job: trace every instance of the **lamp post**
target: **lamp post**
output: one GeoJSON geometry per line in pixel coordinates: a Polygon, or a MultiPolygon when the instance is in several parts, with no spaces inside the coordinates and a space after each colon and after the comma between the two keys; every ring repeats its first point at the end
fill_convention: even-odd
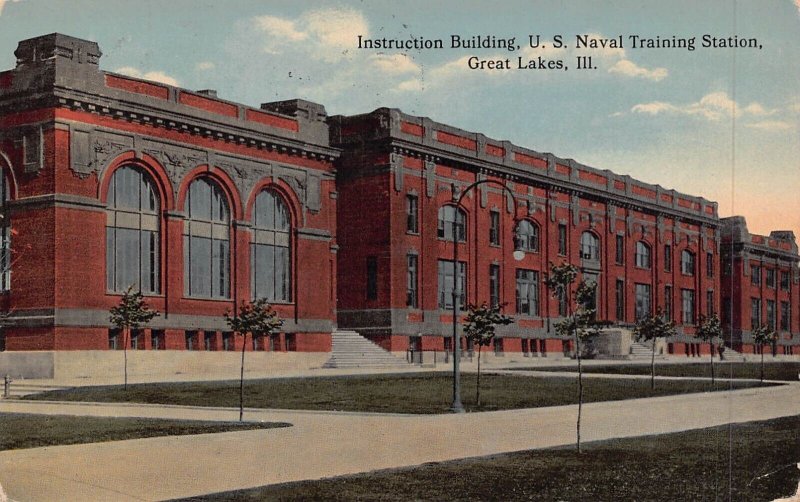
{"type": "MultiPolygon", "coordinates": [[[[451,411],[455,413],[463,413],[464,409],[461,401],[460,380],[460,359],[461,353],[460,338],[458,334],[460,293],[459,282],[460,278],[458,257],[459,253],[458,227],[459,211],[462,207],[462,200],[469,191],[482,184],[492,183],[500,187],[512,197],[516,224],[517,199],[511,190],[501,182],[490,179],[483,179],[472,183],[456,196],[456,188],[454,183],[452,188],[455,213],[452,228],[452,234],[454,250],[453,267],[453,287],[452,291],[453,313],[452,339],[453,351],[453,399],[451,407],[451,411]]],[[[515,245],[514,259],[518,261],[524,257],[524,252],[517,250],[515,245]]],[[[462,288],[467,289],[464,283],[462,288]]],[[[466,220],[462,223],[466,226],[466,220]]],[[[466,227],[464,233],[466,238],[466,227]]]]}

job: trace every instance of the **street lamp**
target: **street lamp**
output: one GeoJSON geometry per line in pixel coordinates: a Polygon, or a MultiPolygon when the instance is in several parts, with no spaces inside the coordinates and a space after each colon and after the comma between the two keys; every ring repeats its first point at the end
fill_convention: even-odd
{"type": "MultiPolygon", "coordinates": [[[[453,199],[455,206],[455,213],[452,228],[452,234],[454,250],[453,267],[453,288],[452,292],[453,312],[452,340],[453,350],[453,399],[451,407],[451,411],[455,413],[463,413],[464,409],[461,401],[460,382],[460,363],[461,349],[458,331],[459,304],[460,294],[459,282],[460,276],[458,268],[458,256],[459,244],[457,231],[458,227],[459,211],[462,207],[462,200],[469,191],[482,184],[489,183],[498,185],[510,195],[513,201],[515,215],[514,222],[518,222],[516,216],[518,204],[514,193],[504,184],[498,181],[490,179],[483,179],[468,185],[456,198],[456,187],[453,183],[453,199]]],[[[524,251],[516,249],[516,238],[513,256],[516,261],[522,260],[525,255],[524,251]]],[[[464,232],[466,237],[466,227],[464,232]]]]}

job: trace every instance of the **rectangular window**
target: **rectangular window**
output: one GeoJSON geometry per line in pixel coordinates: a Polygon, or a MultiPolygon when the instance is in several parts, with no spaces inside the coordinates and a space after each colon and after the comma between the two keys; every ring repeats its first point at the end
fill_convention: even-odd
{"type": "Polygon", "coordinates": [[[568,308],[567,301],[568,296],[566,292],[562,290],[558,292],[558,313],[560,317],[566,317],[568,308]]]}
{"type": "Polygon", "coordinates": [[[121,338],[119,329],[114,328],[109,330],[108,335],[108,346],[110,350],[115,350],[121,347],[121,338]]]}
{"type": "Polygon", "coordinates": [[[621,266],[624,262],[625,249],[624,248],[624,237],[621,235],[616,235],[615,263],[621,266]]]}
{"type": "Polygon", "coordinates": [[[681,273],[685,275],[689,275],[693,276],[695,273],[695,254],[687,250],[683,250],[681,254],[681,273]]]}
{"type": "Polygon", "coordinates": [[[635,314],[637,320],[647,317],[651,314],[651,286],[648,284],[637,284],[635,286],[635,314]]]}
{"type": "Polygon", "coordinates": [[[535,316],[539,316],[539,300],[538,281],[539,277],[537,271],[518,269],[516,271],[516,309],[517,313],[535,316]]]}
{"type": "Polygon", "coordinates": [[[761,326],[761,300],[758,298],[751,298],[751,329],[755,330],[761,326]]]}
{"type": "Polygon", "coordinates": [[[684,289],[681,291],[682,295],[682,323],[686,325],[695,323],[695,290],[684,289]]]}
{"type": "Polygon", "coordinates": [[[617,279],[615,289],[616,313],[616,320],[621,321],[625,321],[625,294],[624,281],[617,279]]]}
{"type": "Polygon", "coordinates": [[[714,256],[713,254],[709,252],[706,257],[706,269],[707,277],[709,278],[713,278],[714,276],[714,256]]]}
{"type": "Polygon", "coordinates": [[[766,269],[766,284],[767,288],[774,289],[776,288],[776,270],[774,269],[766,269]]]}
{"type": "Polygon", "coordinates": [[[378,287],[377,276],[377,257],[371,256],[367,258],[366,268],[367,266],[366,293],[367,300],[376,300],[378,287]]]}
{"type": "Polygon", "coordinates": [[[215,339],[216,333],[212,331],[206,331],[203,338],[204,344],[204,350],[211,351],[215,350],[215,339]]]}
{"type": "Polygon", "coordinates": [[[413,308],[418,308],[418,256],[414,254],[409,254],[407,257],[407,294],[406,305],[413,308]]]}
{"type": "Polygon", "coordinates": [[[731,297],[723,297],[722,303],[721,322],[723,326],[729,326],[731,317],[731,297]]]}
{"type": "Polygon", "coordinates": [[[500,266],[492,263],[489,267],[489,276],[490,298],[490,303],[492,306],[500,304],[500,266]]]}
{"type": "Polygon", "coordinates": [[[664,317],[667,321],[671,321],[673,316],[673,307],[672,286],[665,286],[664,293],[664,317]]]}
{"type": "Polygon", "coordinates": [[[709,318],[711,316],[715,313],[714,304],[714,291],[712,290],[708,290],[707,293],[706,304],[707,310],[706,314],[709,318]]]}
{"type": "Polygon", "coordinates": [[[760,286],[761,284],[761,267],[756,265],[755,265],[751,267],[751,282],[753,285],[760,286]]]}
{"type": "Polygon", "coordinates": [[[780,275],[780,289],[784,291],[788,291],[789,289],[789,273],[781,270],[780,275]]]}
{"type": "Polygon", "coordinates": [[[222,347],[223,351],[234,351],[234,334],[231,332],[222,332],[222,347]]]}
{"type": "Polygon", "coordinates": [[[566,256],[567,252],[567,227],[563,224],[558,224],[558,254],[562,256],[566,256]]]}
{"type": "Polygon", "coordinates": [[[35,130],[27,133],[23,136],[24,162],[24,168],[25,172],[37,172],[41,167],[42,150],[41,147],[41,135],[39,130],[35,130]]]}
{"type": "Polygon", "coordinates": [[[504,352],[504,340],[501,338],[495,337],[493,340],[493,344],[494,352],[496,356],[502,356],[504,352]]]}
{"type": "Polygon", "coordinates": [[[165,350],[165,344],[164,339],[165,335],[163,330],[151,330],[151,350],[165,350]]]}
{"type": "Polygon", "coordinates": [[[415,234],[419,232],[418,219],[418,197],[414,195],[406,195],[407,232],[415,234]]]}
{"type": "Polygon", "coordinates": [[[780,329],[783,331],[790,331],[790,303],[781,301],[780,324],[780,329]]]}
{"type": "Polygon", "coordinates": [[[195,350],[195,340],[196,332],[194,331],[186,331],[185,334],[185,349],[188,350],[195,350]]]}
{"type": "Polygon", "coordinates": [[[776,326],[776,304],[774,300],[766,300],[766,313],[767,325],[770,330],[775,330],[776,326]]]}
{"type": "Polygon", "coordinates": [[[492,210],[490,213],[489,241],[490,245],[500,245],[500,212],[492,210]]]}
{"type": "Polygon", "coordinates": [[[664,250],[664,271],[671,271],[672,259],[672,250],[671,245],[665,243],[664,250]]]}
{"type": "Polygon", "coordinates": [[[648,245],[641,241],[636,243],[635,252],[635,266],[638,268],[642,268],[649,269],[651,265],[650,248],[648,245]]]}
{"type": "MultiPolygon", "coordinates": [[[[455,279],[453,271],[453,262],[449,260],[438,260],[438,289],[437,293],[438,299],[438,305],[440,309],[453,309],[453,294],[455,283],[455,279]]],[[[458,264],[458,291],[457,295],[460,307],[464,307],[466,299],[465,291],[466,277],[466,263],[460,261],[458,264]]]]}

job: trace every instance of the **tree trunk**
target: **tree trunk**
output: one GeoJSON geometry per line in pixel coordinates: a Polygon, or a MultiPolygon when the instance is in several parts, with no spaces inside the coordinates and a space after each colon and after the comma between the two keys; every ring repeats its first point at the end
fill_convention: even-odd
{"type": "Polygon", "coordinates": [[[576,350],[579,376],[578,381],[578,396],[579,400],[578,407],[578,415],[576,428],[577,438],[577,449],[579,454],[582,453],[581,442],[581,420],[583,396],[582,376],[581,353],[580,339],[578,335],[578,330],[576,324],[575,329],[576,350]]]}
{"type": "Polygon", "coordinates": [[[239,421],[242,422],[243,420],[243,388],[244,366],[244,362],[246,343],[246,332],[243,335],[243,342],[241,356],[240,379],[240,384],[239,421]]]}
{"type": "Polygon", "coordinates": [[[124,363],[124,391],[127,391],[128,378],[127,371],[127,344],[128,334],[129,328],[123,328],[123,341],[124,363]]]}
{"type": "Polygon", "coordinates": [[[710,358],[711,368],[711,372],[712,388],[715,384],[715,380],[714,363],[713,359],[714,353],[714,346],[713,342],[710,342],[710,349],[711,353],[710,358]]]}
{"type": "Polygon", "coordinates": [[[655,361],[654,363],[655,355],[656,341],[656,337],[653,337],[652,341],[652,345],[651,368],[651,390],[655,390],[655,361]]]}
{"type": "Polygon", "coordinates": [[[478,384],[475,388],[475,408],[481,408],[481,349],[484,347],[479,342],[478,347],[478,384]]]}

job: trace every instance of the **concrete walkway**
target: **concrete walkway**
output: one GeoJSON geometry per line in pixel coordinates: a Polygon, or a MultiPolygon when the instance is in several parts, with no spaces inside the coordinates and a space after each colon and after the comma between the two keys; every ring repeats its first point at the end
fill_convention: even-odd
{"type": "MultiPolygon", "coordinates": [[[[311,479],[476,456],[570,444],[574,443],[576,406],[559,407],[454,415],[404,415],[266,410],[246,410],[246,420],[291,422],[291,428],[135,440],[0,452],[0,483],[14,501],[80,500],[161,500],[299,480],[311,479]]],[[[585,441],[663,433],[800,414],[800,384],[775,387],[589,404],[584,406],[583,437],[585,441]]],[[[11,400],[0,401],[0,412],[23,412],[101,416],[129,416],[215,420],[237,419],[239,410],[172,406],[27,402],[11,400]]]]}

